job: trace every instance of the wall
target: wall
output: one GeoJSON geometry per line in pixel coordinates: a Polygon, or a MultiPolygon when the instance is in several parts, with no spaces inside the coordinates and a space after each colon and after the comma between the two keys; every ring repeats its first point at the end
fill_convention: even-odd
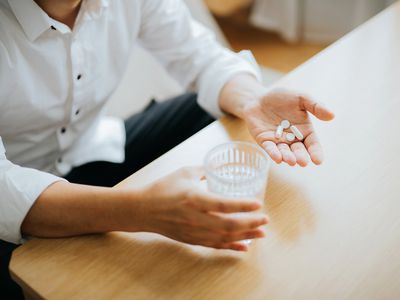
{"type": "Polygon", "coordinates": [[[304,4],[302,13],[302,39],[311,42],[326,42],[328,43],[334,41],[361,24],[379,12],[387,6],[396,1],[394,0],[350,0],[303,0],[304,4]]]}

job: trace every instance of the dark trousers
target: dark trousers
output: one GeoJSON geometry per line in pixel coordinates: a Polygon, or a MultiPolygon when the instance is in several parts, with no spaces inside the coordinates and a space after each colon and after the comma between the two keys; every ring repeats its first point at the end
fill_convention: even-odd
{"type": "Polygon", "coordinates": [[[158,103],[153,100],[145,109],[143,112],[133,115],[125,121],[126,133],[125,160],[123,163],[114,163],[98,161],[83,165],[72,170],[65,178],[71,182],[76,183],[103,186],[113,186],[169,150],[203,128],[215,120],[197,105],[195,94],[184,94],[184,95],[162,102],[158,103]]]}
{"type": "MultiPolygon", "coordinates": [[[[169,150],[203,128],[215,120],[212,117],[199,107],[196,101],[198,97],[194,94],[184,94],[184,95],[159,103],[153,100],[143,111],[130,117],[125,121],[126,133],[125,160],[123,163],[113,163],[102,161],[92,162],[75,168],[68,174],[64,177],[70,182],[75,183],[102,186],[113,186],[169,150]]],[[[13,283],[9,277],[8,268],[10,257],[12,252],[17,246],[0,240],[0,299],[3,299],[3,289],[14,293],[14,296],[7,299],[19,299],[18,295],[21,297],[20,291],[17,285],[13,283]]]]}
{"type": "Polygon", "coordinates": [[[0,299],[24,299],[21,288],[11,279],[8,269],[9,263],[11,256],[13,250],[19,246],[17,245],[0,240],[0,299]]]}

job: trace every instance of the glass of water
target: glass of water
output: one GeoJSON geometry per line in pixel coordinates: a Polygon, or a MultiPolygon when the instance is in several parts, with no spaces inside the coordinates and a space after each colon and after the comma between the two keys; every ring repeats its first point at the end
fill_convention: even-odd
{"type": "MultiPolygon", "coordinates": [[[[264,150],[255,144],[244,142],[229,142],[215,147],[209,151],[205,158],[205,170],[207,179],[207,183],[209,191],[228,197],[241,198],[255,198],[263,200],[266,187],[270,161],[264,150]]],[[[251,243],[247,239],[246,243],[251,243]]]]}

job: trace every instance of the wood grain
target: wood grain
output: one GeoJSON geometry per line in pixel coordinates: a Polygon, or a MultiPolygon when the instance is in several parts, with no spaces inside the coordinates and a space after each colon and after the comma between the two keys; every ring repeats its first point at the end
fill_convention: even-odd
{"type": "MultiPolygon", "coordinates": [[[[321,167],[293,168],[282,165],[271,167],[266,198],[266,207],[271,219],[266,238],[252,243],[249,253],[237,253],[181,244],[157,235],[142,233],[113,233],[65,239],[34,239],[15,251],[11,263],[12,276],[33,296],[51,299],[357,299],[400,299],[400,194],[399,175],[400,85],[400,3],[397,3],[320,54],[284,78],[275,86],[301,90],[324,102],[336,112],[338,118],[332,123],[315,123],[326,152],[326,161],[321,167]]],[[[234,119],[226,118],[213,124],[130,177],[121,184],[135,186],[147,183],[183,165],[201,164],[205,153],[214,145],[228,140],[249,138],[242,123],[234,119]]]]}

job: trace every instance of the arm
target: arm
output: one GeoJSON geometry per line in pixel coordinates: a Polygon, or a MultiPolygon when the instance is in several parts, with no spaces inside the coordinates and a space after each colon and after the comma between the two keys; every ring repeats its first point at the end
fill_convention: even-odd
{"type": "Polygon", "coordinates": [[[201,182],[203,175],[202,170],[197,168],[187,168],[175,172],[145,187],[135,190],[124,188],[103,188],[72,184],[67,182],[57,182],[48,187],[40,196],[30,209],[22,224],[21,228],[23,233],[39,237],[59,237],[101,232],[116,231],[145,231],[158,233],[182,242],[212,247],[245,251],[248,247],[239,241],[244,239],[264,237],[264,231],[259,227],[267,223],[266,215],[259,213],[254,213],[243,219],[234,218],[226,213],[253,211],[259,209],[262,204],[256,199],[228,199],[204,191],[201,182]]]}
{"type": "Polygon", "coordinates": [[[198,103],[207,111],[216,117],[223,116],[217,101],[220,92],[225,83],[239,73],[248,73],[256,78],[260,79],[259,71],[254,60],[249,52],[243,52],[238,55],[230,50],[223,47],[216,41],[212,32],[191,18],[190,14],[183,1],[175,0],[165,0],[161,1],[141,1],[142,20],[138,38],[141,45],[151,53],[184,88],[198,90],[198,103]]]}
{"type": "Polygon", "coordinates": [[[62,181],[63,179],[47,173],[38,171],[30,168],[23,168],[14,164],[6,158],[4,145],[0,136],[0,239],[17,244],[21,242],[21,236],[20,227],[23,220],[28,211],[40,193],[53,183],[58,181],[62,181]]]}
{"type": "Polygon", "coordinates": [[[0,239],[15,243],[21,243],[21,234],[39,237],[61,237],[112,231],[145,231],[158,233],[179,241],[212,247],[246,251],[247,246],[240,242],[243,239],[263,237],[265,232],[259,227],[267,223],[266,215],[255,213],[241,219],[234,218],[228,213],[253,211],[260,208],[261,204],[257,199],[234,199],[224,198],[205,191],[201,181],[204,176],[202,169],[188,168],[177,171],[149,185],[139,189],[123,188],[106,188],[72,184],[60,178],[47,173],[13,164],[6,158],[3,144],[0,137],[0,239]]]}
{"type": "Polygon", "coordinates": [[[135,200],[140,195],[135,191],[126,192],[122,190],[74,184],[66,182],[56,182],[43,191],[29,211],[21,226],[21,231],[27,235],[39,237],[58,237],[80,235],[90,233],[95,233],[106,232],[115,230],[124,231],[140,231],[138,219],[139,218],[138,211],[135,207],[135,200]],[[127,210],[121,210],[124,206],[127,210]]]}
{"type": "Polygon", "coordinates": [[[305,96],[288,92],[268,92],[260,83],[260,75],[257,69],[241,57],[222,47],[217,43],[210,32],[192,19],[182,1],[173,0],[163,1],[142,1],[142,25],[139,35],[139,39],[143,46],[151,52],[184,87],[195,87],[198,91],[198,102],[203,108],[216,117],[222,116],[222,111],[241,117],[247,124],[249,131],[260,146],[264,148],[273,160],[278,163],[283,161],[293,166],[297,164],[305,167],[310,159],[316,164],[322,163],[323,159],[322,149],[308,115],[309,112],[321,120],[331,120],[334,116],[332,112],[305,96]],[[284,119],[289,120],[300,129],[305,137],[302,141],[287,142],[285,132],[280,140],[275,138],[274,133],[277,126],[284,119]]]}

